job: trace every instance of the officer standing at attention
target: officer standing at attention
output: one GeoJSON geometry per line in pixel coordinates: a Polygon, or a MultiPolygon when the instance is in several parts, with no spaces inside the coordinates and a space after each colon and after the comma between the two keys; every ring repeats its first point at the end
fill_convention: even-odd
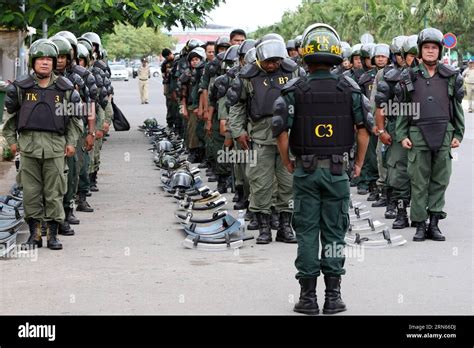
{"type": "Polygon", "coordinates": [[[301,287],[300,299],[294,308],[295,312],[314,315],[319,313],[316,293],[317,277],[323,272],[326,289],[326,296],[323,310],[323,314],[332,314],[345,311],[346,307],[341,298],[340,289],[341,275],[345,274],[344,265],[344,238],[349,226],[349,201],[350,197],[349,178],[346,172],[349,162],[349,153],[354,143],[357,133],[357,154],[355,159],[354,172],[355,178],[360,174],[369,140],[366,121],[369,116],[370,106],[356,82],[344,75],[338,77],[330,73],[331,68],[342,63],[342,50],[337,32],[329,25],[318,23],[308,27],[303,35],[304,61],[308,65],[309,76],[293,79],[283,89],[280,96],[275,102],[272,123],[273,136],[277,138],[279,151],[284,165],[293,176],[294,208],[293,226],[295,230],[298,246],[298,252],[295,264],[298,271],[296,275],[301,287]],[[289,149],[296,158],[296,164],[290,160],[289,149]],[[321,256],[319,247],[320,241],[322,245],[321,256]],[[328,42],[324,46],[321,42],[328,42]]]}
{"type": "Polygon", "coordinates": [[[139,89],[141,101],[141,104],[148,104],[148,81],[150,77],[150,69],[147,62],[146,58],[142,58],[142,66],[138,67],[139,89]]]}
{"type": "Polygon", "coordinates": [[[64,102],[80,103],[80,96],[74,86],[67,78],[55,75],[52,70],[57,68],[58,48],[51,40],[39,39],[31,45],[29,53],[29,66],[34,72],[16,79],[8,88],[6,102],[8,115],[3,132],[13,154],[21,150],[22,158],[17,181],[23,186],[25,218],[29,226],[30,236],[25,246],[29,248],[42,247],[41,223],[46,223],[48,248],[54,250],[62,250],[62,245],[57,237],[59,224],[63,223],[65,218],[63,199],[67,189],[67,168],[65,158],[75,156],[75,147],[83,130],[81,118],[67,116],[67,108],[62,107],[64,102]]]}
{"type": "Polygon", "coordinates": [[[440,62],[442,55],[444,39],[442,32],[434,28],[428,28],[421,31],[418,37],[418,44],[419,56],[423,61],[415,68],[408,68],[403,71],[396,91],[400,101],[418,105],[419,113],[413,113],[407,117],[398,117],[396,123],[396,141],[401,142],[402,146],[408,150],[408,164],[407,171],[411,181],[411,200],[410,219],[418,226],[413,241],[423,241],[428,238],[437,241],[445,241],[445,237],[441,232],[438,226],[438,221],[448,216],[443,210],[445,203],[445,193],[448,186],[452,170],[452,160],[451,149],[459,147],[464,135],[464,115],[462,105],[463,95],[463,79],[458,70],[440,62]],[[425,221],[430,218],[428,228],[425,221]]]}
{"type": "MultiPolygon", "coordinates": [[[[256,240],[256,244],[268,244],[272,242],[271,226],[270,225],[272,200],[272,192],[274,185],[274,178],[276,177],[278,192],[275,207],[280,216],[280,224],[277,232],[276,241],[287,243],[297,243],[290,225],[292,213],[291,203],[292,197],[292,177],[285,169],[279,155],[275,140],[272,136],[271,120],[273,115],[273,103],[279,96],[281,90],[290,79],[304,74],[295,62],[287,57],[286,46],[283,40],[270,39],[260,43],[256,48],[257,61],[244,67],[234,81],[227,95],[230,104],[229,119],[229,129],[234,139],[238,141],[243,150],[253,150],[257,159],[255,166],[247,165],[247,174],[250,186],[250,211],[256,213],[259,226],[259,235],[256,240]]],[[[274,33],[266,36],[275,37],[274,33]]]]}

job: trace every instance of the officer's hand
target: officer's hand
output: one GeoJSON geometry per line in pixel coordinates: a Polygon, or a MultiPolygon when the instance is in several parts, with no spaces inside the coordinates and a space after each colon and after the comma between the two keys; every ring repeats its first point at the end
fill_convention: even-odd
{"type": "Polygon", "coordinates": [[[11,146],[10,144],[10,149],[12,153],[13,156],[15,156],[17,151],[17,146],[16,144],[12,144],[11,146]]]}
{"type": "Polygon", "coordinates": [[[224,146],[227,148],[231,149],[233,146],[233,142],[231,138],[226,138],[224,142],[224,146]]]}
{"type": "Polygon", "coordinates": [[[212,123],[208,120],[207,119],[205,128],[207,136],[210,137],[212,136],[212,123]]]}
{"type": "Polygon", "coordinates": [[[195,110],[196,113],[198,118],[201,119],[203,118],[203,115],[204,113],[202,108],[199,108],[195,110]]]}
{"type": "Polygon", "coordinates": [[[104,132],[101,130],[97,130],[96,133],[96,138],[98,139],[102,139],[104,135],[104,132]]]}
{"type": "Polygon", "coordinates": [[[85,147],[86,151],[91,151],[94,145],[94,141],[95,139],[93,135],[89,134],[86,136],[85,143],[85,147]]]}
{"type": "Polygon", "coordinates": [[[75,147],[71,145],[67,145],[65,151],[65,153],[66,157],[70,158],[70,157],[74,156],[75,152],[75,147]]]}
{"type": "Polygon", "coordinates": [[[458,148],[460,146],[460,142],[457,138],[453,138],[453,139],[451,143],[451,148],[458,148]]]}
{"type": "Polygon", "coordinates": [[[359,177],[361,173],[361,169],[362,169],[360,165],[354,164],[353,178],[355,178],[359,177]]]}
{"type": "Polygon", "coordinates": [[[402,140],[401,145],[402,143],[403,148],[407,149],[411,149],[412,147],[412,143],[409,138],[406,138],[402,140]]]}
{"type": "Polygon", "coordinates": [[[237,140],[244,151],[249,149],[248,144],[248,142],[250,139],[247,133],[245,133],[238,137],[237,140]]]}
{"type": "Polygon", "coordinates": [[[183,109],[182,113],[184,118],[187,120],[189,119],[189,116],[187,108],[183,108],[183,109]]]}
{"type": "Polygon", "coordinates": [[[108,133],[110,129],[110,124],[106,122],[105,121],[103,125],[104,131],[104,133],[108,133]]]}
{"type": "Polygon", "coordinates": [[[286,167],[289,173],[292,174],[294,173],[295,167],[294,163],[293,161],[289,161],[288,165],[287,163],[286,166],[286,167]]]}
{"type": "Polygon", "coordinates": [[[383,133],[383,134],[379,136],[380,141],[384,144],[387,145],[391,145],[392,141],[392,139],[390,135],[386,132],[383,133]]]}

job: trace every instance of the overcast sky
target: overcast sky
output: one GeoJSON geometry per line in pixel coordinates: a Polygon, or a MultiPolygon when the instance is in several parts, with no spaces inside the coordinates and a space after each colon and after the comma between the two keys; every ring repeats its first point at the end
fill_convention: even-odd
{"type": "Polygon", "coordinates": [[[248,31],[254,30],[261,26],[270,25],[279,21],[286,10],[295,10],[301,2],[301,0],[228,0],[217,8],[209,13],[209,18],[208,23],[224,25],[236,28],[241,28],[248,31]]]}

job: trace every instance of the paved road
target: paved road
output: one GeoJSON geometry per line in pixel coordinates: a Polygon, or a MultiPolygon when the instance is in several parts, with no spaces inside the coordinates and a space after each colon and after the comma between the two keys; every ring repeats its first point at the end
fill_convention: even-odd
{"type": "MultiPolygon", "coordinates": [[[[104,148],[99,179],[100,192],[89,199],[95,213],[77,213],[81,221],[74,237],[62,237],[63,251],[56,252],[43,248],[35,255],[0,261],[0,314],[270,314],[281,315],[292,314],[293,299],[298,299],[299,288],[294,276],[295,245],[276,243],[261,247],[250,241],[238,252],[205,252],[184,249],[181,244],[185,236],[176,224],[173,215],[176,205],[159,188],[159,172],[155,170],[146,140],[137,127],[146,117],[156,117],[163,125],[166,119],[160,79],[152,79],[149,105],[140,105],[136,80],[115,83],[116,102],[130,120],[132,131],[124,133],[112,133],[104,148]]],[[[405,246],[387,250],[367,250],[361,255],[354,255],[346,260],[347,275],[343,278],[342,293],[349,308],[348,315],[361,314],[473,314],[473,154],[474,134],[473,113],[467,116],[468,133],[462,147],[458,150],[447,198],[448,219],[439,224],[447,237],[446,243],[427,242],[419,244],[410,241],[415,229],[402,230],[402,235],[409,241],[405,246]]],[[[0,180],[0,191],[6,191],[15,173],[2,165],[0,170],[6,172],[0,180]]],[[[317,292],[322,306],[324,292],[320,283],[317,292]]],[[[382,220],[383,208],[374,210],[377,219],[382,220]]],[[[19,237],[20,242],[27,238],[26,230],[19,237]]]]}

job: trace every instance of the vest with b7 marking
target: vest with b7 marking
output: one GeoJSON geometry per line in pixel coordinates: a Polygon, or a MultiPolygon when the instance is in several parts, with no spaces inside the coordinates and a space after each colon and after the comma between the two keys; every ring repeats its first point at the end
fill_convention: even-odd
{"type": "Polygon", "coordinates": [[[295,90],[295,114],[289,140],[291,152],[298,156],[307,155],[315,155],[323,157],[334,155],[342,155],[350,151],[354,143],[354,122],[352,114],[352,89],[344,88],[334,79],[319,79],[306,82],[295,90]]]}
{"type": "Polygon", "coordinates": [[[57,105],[64,107],[63,103],[65,92],[57,87],[55,83],[47,88],[41,88],[36,85],[23,91],[23,98],[17,121],[17,131],[20,133],[25,130],[52,132],[64,135],[69,121],[69,116],[65,116],[64,113],[56,115],[57,105]]]}
{"type": "Polygon", "coordinates": [[[419,117],[411,117],[411,124],[419,127],[422,133],[423,137],[429,148],[433,151],[439,150],[442,145],[448,125],[451,119],[451,103],[448,91],[448,85],[449,79],[442,76],[438,73],[427,79],[419,72],[415,81],[413,82],[414,90],[411,94],[411,102],[420,106],[419,110],[420,114],[419,117]]]}
{"type": "Polygon", "coordinates": [[[285,85],[292,77],[292,73],[280,69],[273,73],[266,73],[262,71],[256,76],[249,79],[253,88],[253,94],[250,99],[248,116],[254,121],[258,121],[264,118],[273,116],[273,105],[275,101],[280,95],[282,89],[285,85]]]}

